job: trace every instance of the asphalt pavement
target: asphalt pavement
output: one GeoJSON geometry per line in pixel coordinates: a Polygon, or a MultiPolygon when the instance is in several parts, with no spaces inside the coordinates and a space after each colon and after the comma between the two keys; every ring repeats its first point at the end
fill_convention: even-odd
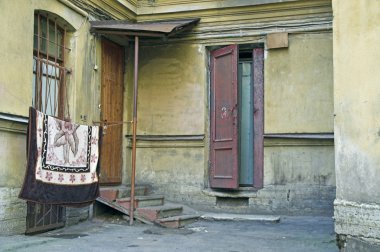
{"type": "Polygon", "coordinates": [[[318,252],[338,252],[335,242],[335,236],[333,228],[333,221],[331,217],[291,217],[281,216],[280,222],[249,220],[202,220],[180,229],[169,229],[135,222],[134,226],[129,226],[128,222],[119,216],[109,216],[102,218],[98,218],[65,228],[31,236],[20,235],[0,236],[0,251],[26,251],[31,252],[36,251],[41,252],[78,251],[82,252],[89,251],[122,251],[139,252],[162,251],[203,251],[239,252],[252,251],[264,252],[268,251],[295,252],[299,251],[318,252]]]}

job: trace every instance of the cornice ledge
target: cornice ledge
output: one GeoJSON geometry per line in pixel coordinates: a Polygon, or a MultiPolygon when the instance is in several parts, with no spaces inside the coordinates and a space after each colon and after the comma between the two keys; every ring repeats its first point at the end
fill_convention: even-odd
{"type": "Polygon", "coordinates": [[[329,3],[331,6],[331,0],[258,0],[254,1],[250,0],[243,0],[239,1],[233,0],[223,0],[219,1],[209,0],[175,0],[163,1],[159,2],[148,0],[138,0],[137,9],[137,16],[142,15],[166,14],[182,12],[197,11],[214,10],[238,7],[248,7],[264,5],[273,4],[283,4],[295,2],[305,3],[307,5],[314,4],[329,3]]]}

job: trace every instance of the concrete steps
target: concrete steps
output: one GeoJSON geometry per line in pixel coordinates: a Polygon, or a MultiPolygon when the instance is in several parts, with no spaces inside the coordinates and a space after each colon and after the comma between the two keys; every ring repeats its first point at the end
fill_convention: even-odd
{"type": "Polygon", "coordinates": [[[164,218],[162,218],[158,219],[154,222],[162,226],[169,228],[180,228],[192,223],[198,220],[200,216],[198,215],[178,215],[180,216],[175,216],[164,218]]]}
{"type": "Polygon", "coordinates": [[[149,221],[154,222],[158,219],[170,217],[182,214],[183,208],[182,206],[168,206],[162,205],[164,206],[157,206],[147,207],[137,208],[134,214],[149,221]]]}
{"type": "MultiPolygon", "coordinates": [[[[153,206],[162,206],[164,203],[164,196],[156,195],[147,195],[145,196],[135,196],[134,208],[146,207],[153,206]]],[[[130,208],[130,201],[131,201],[130,197],[126,197],[128,198],[120,198],[116,199],[116,202],[120,205],[128,209],[130,208]]]]}
{"type": "MultiPolygon", "coordinates": [[[[110,201],[114,201],[118,198],[125,198],[130,196],[131,188],[126,186],[119,186],[115,187],[102,187],[99,189],[100,193],[100,197],[101,197],[106,200],[110,201]]],[[[138,196],[143,196],[148,194],[150,189],[146,186],[136,186],[135,189],[135,195],[138,196]]]]}
{"type": "MultiPolygon", "coordinates": [[[[134,217],[144,223],[151,224],[155,224],[169,228],[179,228],[198,220],[200,216],[196,215],[183,214],[183,206],[170,204],[165,204],[164,196],[158,195],[148,195],[149,191],[147,187],[141,186],[136,186],[135,192],[136,192],[134,207],[135,208],[134,217]]],[[[97,200],[97,202],[108,206],[120,212],[129,216],[130,204],[131,204],[130,193],[130,188],[123,186],[119,187],[102,187],[100,190],[100,196],[97,200]]]]}

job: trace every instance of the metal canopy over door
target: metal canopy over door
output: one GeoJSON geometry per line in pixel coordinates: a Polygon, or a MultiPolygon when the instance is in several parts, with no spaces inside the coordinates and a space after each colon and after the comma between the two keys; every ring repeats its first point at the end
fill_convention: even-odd
{"type": "Polygon", "coordinates": [[[103,38],[102,43],[101,72],[102,70],[101,81],[101,118],[104,123],[112,122],[111,126],[107,127],[104,131],[103,140],[101,150],[101,167],[100,184],[120,184],[122,176],[121,172],[122,168],[122,130],[123,112],[124,68],[124,48],[103,38]]]}
{"type": "Polygon", "coordinates": [[[211,120],[210,124],[211,128],[210,153],[210,186],[213,188],[228,188],[233,189],[239,187],[238,174],[238,127],[237,122],[238,108],[237,75],[238,45],[232,45],[211,52],[211,120]]]}

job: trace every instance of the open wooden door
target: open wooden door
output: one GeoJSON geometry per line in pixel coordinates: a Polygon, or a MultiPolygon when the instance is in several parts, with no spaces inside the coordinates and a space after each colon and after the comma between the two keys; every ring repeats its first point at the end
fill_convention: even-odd
{"type": "Polygon", "coordinates": [[[211,131],[210,148],[210,186],[213,188],[224,188],[233,189],[239,187],[238,170],[238,104],[237,75],[238,45],[231,45],[211,52],[211,118],[210,127],[211,131]]]}
{"type": "Polygon", "coordinates": [[[101,167],[100,184],[120,184],[122,177],[122,136],[123,106],[124,76],[124,48],[110,41],[104,39],[102,40],[101,75],[101,119],[105,122],[121,122],[118,124],[114,124],[104,129],[104,133],[101,150],[101,167]]]}

